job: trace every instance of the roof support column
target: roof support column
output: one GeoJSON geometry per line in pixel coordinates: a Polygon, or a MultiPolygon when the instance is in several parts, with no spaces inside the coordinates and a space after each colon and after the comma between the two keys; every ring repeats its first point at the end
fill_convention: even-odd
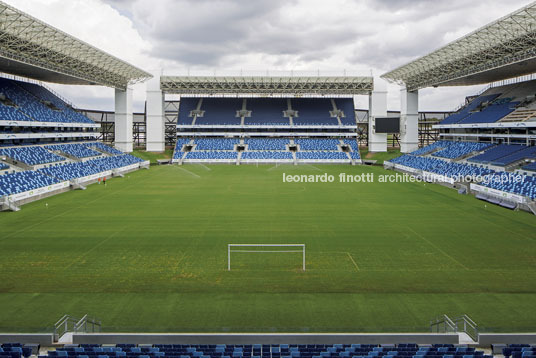
{"type": "Polygon", "coordinates": [[[408,91],[405,87],[401,89],[401,104],[400,133],[401,153],[408,153],[418,149],[419,145],[418,134],[418,91],[408,91]]]}
{"type": "Polygon", "coordinates": [[[117,89],[115,91],[115,146],[120,150],[128,153],[133,151],[133,121],[132,98],[132,89],[127,87],[125,91],[117,89]]]}
{"type": "Polygon", "coordinates": [[[147,101],[146,105],[147,111],[147,125],[146,129],[147,133],[146,144],[146,150],[153,152],[163,152],[165,149],[165,132],[164,99],[164,95],[160,87],[160,80],[161,72],[154,72],[152,78],[147,83],[147,92],[146,97],[147,101]]]}
{"type": "Polygon", "coordinates": [[[379,79],[374,79],[374,88],[369,97],[369,115],[368,138],[368,148],[370,152],[387,152],[387,134],[375,132],[375,117],[387,117],[387,93],[386,86],[383,80],[379,79]]]}

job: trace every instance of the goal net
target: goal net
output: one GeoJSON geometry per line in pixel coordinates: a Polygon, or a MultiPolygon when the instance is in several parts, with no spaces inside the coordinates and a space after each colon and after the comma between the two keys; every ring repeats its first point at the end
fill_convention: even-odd
{"type": "Polygon", "coordinates": [[[302,268],[304,272],[306,268],[305,260],[306,254],[305,244],[228,244],[228,271],[232,270],[231,269],[231,261],[232,253],[249,253],[253,254],[260,253],[301,253],[302,259],[302,268]]]}

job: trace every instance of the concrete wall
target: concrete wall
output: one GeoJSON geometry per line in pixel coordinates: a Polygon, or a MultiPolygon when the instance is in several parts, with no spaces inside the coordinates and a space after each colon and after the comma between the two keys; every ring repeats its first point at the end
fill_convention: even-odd
{"type": "Polygon", "coordinates": [[[78,344],[87,343],[110,344],[118,343],[155,344],[350,344],[354,343],[371,344],[418,343],[418,344],[449,343],[456,344],[460,342],[458,334],[411,333],[405,334],[370,334],[366,333],[360,334],[240,334],[130,334],[126,333],[108,334],[97,333],[95,334],[73,334],[73,343],[78,344]]]}
{"type": "Polygon", "coordinates": [[[43,346],[51,346],[53,343],[53,334],[18,334],[0,333],[0,343],[17,343],[28,344],[32,343],[39,344],[43,346]]]}
{"type": "Polygon", "coordinates": [[[522,333],[500,334],[495,334],[479,333],[479,346],[488,346],[492,344],[496,344],[500,343],[507,344],[519,344],[523,343],[532,344],[536,344],[536,333],[522,333]]]}

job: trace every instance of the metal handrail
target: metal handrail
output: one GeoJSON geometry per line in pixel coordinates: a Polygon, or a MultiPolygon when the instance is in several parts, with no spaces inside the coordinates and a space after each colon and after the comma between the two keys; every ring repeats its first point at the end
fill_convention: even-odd
{"type": "Polygon", "coordinates": [[[65,315],[58,320],[54,326],[54,339],[57,340],[67,332],[84,333],[88,333],[88,323],[90,326],[90,331],[94,333],[95,332],[99,332],[101,329],[101,322],[95,319],[89,318],[87,314],[80,319],[77,319],[69,315],[65,315]]]}
{"type": "Polygon", "coordinates": [[[468,315],[464,314],[464,315],[452,319],[446,315],[443,315],[430,322],[430,326],[431,332],[435,332],[440,333],[441,327],[443,332],[464,332],[475,341],[478,341],[478,326],[468,315]]]}

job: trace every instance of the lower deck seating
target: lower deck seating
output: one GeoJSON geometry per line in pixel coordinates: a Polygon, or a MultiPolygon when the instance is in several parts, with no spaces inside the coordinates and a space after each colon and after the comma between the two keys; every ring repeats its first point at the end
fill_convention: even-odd
{"type": "Polygon", "coordinates": [[[533,163],[523,166],[522,169],[532,171],[536,171],[536,162],[533,162],[533,163]]]}
{"type": "Polygon", "coordinates": [[[283,160],[292,160],[293,158],[292,153],[287,151],[248,151],[242,153],[241,159],[249,159],[266,160],[270,159],[283,160]]]}
{"type": "Polygon", "coordinates": [[[339,140],[335,139],[317,138],[300,138],[295,140],[295,142],[299,147],[299,151],[334,151],[338,150],[339,140]]]}
{"type": "Polygon", "coordinates": [[[9,169],[9,166],[3,163],[0,163],[0,170],[4,170],[9,169]]]}
{"type": "Polygon", "coordinates": [[[536,199],[536,177],[532,176],[527,176],[519,174],[506,172],[497,172],[487,177],[487,181],[480,184],[487,187],[506,192],[518,194],[532,199],[536,199]]]}
{"type": "MultiPolygon", "coordinates": [[[[83,162],[77,162],[53,163],[47,167],[36,170],[29,170],[10,173],[0,175],[0,196],[11,195],[36,189],[49,186],[53,184],[83,177],[139,163],[143,161],[137,157],[117,151],[120,155],[103,156],[83,162]]],[[[9,157],[28,164],[33,165],[45,163],[49,163],[51,159],[61,158],[61,161],[66,161],[66,158],[58,156],[38,146],[24,147],[5,148],[0,151],[5,151],[9,157]]],[[[82,155],[89,153],[94,154],[101,154],[85,146],[97,147],[113,153],[114,149],[101,143],[78,143],[77,145],[69,144],[69,148],[76,148],[73,152],[82,155]]],[[[2,167],[3,163],[0,163],[0,170],[2,167]]],[[[10,166],[5,166],[7,170],[10,166]]]]}
{"type": "Polygon", "coordinates": [[[403,155],[390,161],[390,162],[433,173],[446,176],[452,178],[462,176],[483,176],[494,172],[490,169],[478,167],[473,165],[457,163],[447,162],[443,160],[434,158],[414,156],[412,155],[403,155]]]}
{"type": "Polygon", "coordinates": [[[216,150],[212,151],[196,151],[188,152],[185,159],[208,159],[221,160],[225,159],[229,160],[238,158],[238,152],[230,151],[221,151],[216,150]]]}
{"type": "MultiPolygon", "coordinates": [[[[176,144],[173,159],[196,160],[231,160],[238,159],[238,153],[241,152],[240,160],[293,160],[292,147],[292,139],[284,138],[246,138],[242,140],[238,138],[212,138],[197,138],[193,139],[189,138],[179,138],[176,144]],[[186,143],[193,143],[192,151],[186,153],[182,151],[186,143]]],[[[325,161],[340,160],[360,159],[358,146],[355,139],[317,138],[298,138],[293,140],[297,148],[296,159],[325,161]],[[349,154],[340,150],[343,143],[350,147],[349,154]]]]}
{"type": "Polygon", "coordinates": [[[290,144],[288,139],[278,138],[248,138],[244,140],[248,147],[248,151],[258,150],[265,151],[267,150],[272,151],[277,151],[281,150],[282,151],[286,150],[286,145],[290,144]]]}
{"type": "Polygon", "coordinates": [[[23,358],[21,357],[27,358],[32,355],[32,348],[22,344],[18,343],[6,343],[4,344],[0,344],[0,357],[3,358],[23,358]]]}
{"type": "Polygon", "coordinates": [[[536,358],[536,344],[528,345],[530,344],[511,344],[504,348],[502,352],[505,358],[536,358]]]}
{"type": "Polygon", "coordinates": [[[181,159],[184,154],[184,153],[182,150],[183,146],[191,142],[190,138],[178,138],[175,146],[175,150],[174,152],[173,159],[181,159]]]}
{"type": "Polygon", "coordinates": [[[301,151],[296,153],[297,159],[312,160],[310,159],[327,160],[348,160],[348,156],[344,152],[324,151],[311,151],[301,152],[301,151]]]}
{"type": "Polygon", "coordinates": [[[36,189],[39,188],[49,186],[59,182],[60,181],[56,179],[35,171],[21,171],[23,172],[18,172],[0,175],[0,196],[11,195],[36,189]]]}
{"type": "Polygon", "coordinates": [[[229,150],[231,151],[235,149],[235,145],[239,144],[239,140],[234,138],[202,138],[200,139],[195,139],[196,148],[194,149],[197,151],[205,150],[210,151],[220,151],[229,150]]]}
{"type": "Polygon", "coordinates": [[[119,344],[115,346],[105,346],[85,344],[59,348],[38,358],[54,357],[85,358],[95,357],[100,358],[124,357],[129,358],[155,358],[160,357],[183,358],[300,358],[338,358],[385,357],[389,358],[396,357],[429,358],[492,358],[473,347],[457,346],[446,344],[422,346],[407,343],[398,345],[392,344],[382,346],[374,344],[287,344],[261,344],[239,345],[212,344],[202,345],[168,344],[161,344],[137,346],[133,344],[119,344]]]}

